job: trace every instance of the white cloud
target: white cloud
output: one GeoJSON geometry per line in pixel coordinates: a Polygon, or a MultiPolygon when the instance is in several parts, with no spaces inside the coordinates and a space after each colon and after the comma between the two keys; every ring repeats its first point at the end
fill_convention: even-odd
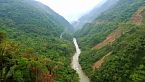
{"type": "Polygon", "coordinates": [[[104,0],[36,0],[39,1],[48,6],[55,11],[64,17],[70,22],[74,21],[76,20],[84,14],[91,10],[92,9],[102,1],[104,0]]]}

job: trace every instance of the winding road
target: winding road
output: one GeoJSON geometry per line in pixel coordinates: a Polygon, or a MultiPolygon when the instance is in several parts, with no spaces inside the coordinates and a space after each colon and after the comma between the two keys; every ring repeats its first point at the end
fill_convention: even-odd
{"type": "Polygon", "coordinates": [[[72,61],[71,65],[74,70],[78,73],[80,80],[80,82],[90,82],[89,78],[86,76],[82,69],[80,64],[79,63],[79,58],[81,51],[79,48],[78,44],[77,43],[76,38],[73,38],[73,41],[76,48],[76,52],[73,57],[72,60],[72,61]]]}

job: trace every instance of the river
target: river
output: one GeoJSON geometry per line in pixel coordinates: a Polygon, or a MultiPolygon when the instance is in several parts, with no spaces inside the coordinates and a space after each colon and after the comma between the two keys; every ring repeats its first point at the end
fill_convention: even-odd
{"type": "Polygon", "coordinates": [[[79,58],[81,51],[79,48],[79,47],[77,43],[76,38],[73,38],[73,41],[76,49],[76,53],[74,55],[72,59],[72,61],[71,65],[74,70],[78,73],[80,80],[80,82],[90,82],[89,78],[86,76],[82,69],[80,64],[79,63],[79,58]]]}

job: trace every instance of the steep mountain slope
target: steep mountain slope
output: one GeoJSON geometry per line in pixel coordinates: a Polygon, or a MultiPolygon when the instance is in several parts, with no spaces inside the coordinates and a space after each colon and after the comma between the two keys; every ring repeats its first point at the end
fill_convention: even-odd
{"type": "MultiPolygon", "coordinates": [[[[58,28],[61,28],[61,30],[57,30],[59,34],[58,35],[62,32],[63,29],[64,31],[64,27],[67,28],[73,27],[65,20],[65,19],[57,14],[49,8],[48,7],[37,2],[35,2],[32,0],[27,0],[23,1],[17,0],[19,1],[9,0],[1,0],[1,11],[0,16],[6,19],[7,18],[12,19],[14,23],[19,24],[21,27],[21,24],[23,24],[27,23],[32,24],[37,26],[37,28],[43,25],[44,28],[44,26],[49,28],[49,30],[54,30],[58,28]],[[55,26],[52,25],[52,26],[48,23],[53,23],[55,26]],[[20,4],[16,4],[17,1],[20,4]],[[26,5],[21,5],[21,4],[25,4],[26,5]],[[23,13],[26,12],[28,13],[23,13]],[[21,8],[21,12],[20,10],[21,8]]],[[[50,33],[48,34],[54,34],[52,33],[48,32],[50,33]]],[[[48,30],[47,28],[46,31],[48,30]]]]}
{"type": "Polygon", "coordinates": [[[144,5],[144,1],[142,0],[138,0],[140,1],[133,0],[129,1],[127,0],[124,4],[124,1],[119,1],[117,5],[112,8],[111,8],[108,10],[104,12],[92,22],[90,23],[86,23],[83,28],[83,29],[80,30],[76,32],[76,35],[79,37],[81,37],[80,41],[84,43],[81,43],[81,45],[87,45],[91,48],[92,47],[96,44],[97,44],[101,41],[105,39],[107,35],[109,35],[114,29],[118,28],[120,23],[126,22],[130,20],[131,16],[136,12],[141,5],[144,5]],[[88,44],[85,44],[86,43],[88,44]]]}
{"type": "MultiPolygon", "coordinates": [[[[21,82],[19,81],[26,82],[57,82],[55,81],[64,82],[77,82],[78,80],[77,74],[76,74],[74,70],[72,70],[70,65],[72,55],[74,51],[73,44],[69,41],[64,39],[60,39],[60,36],[62,32],[68,33],[68,31],[72,26],[63,18],[46,6],[40,3],[33,0],[0,0],[0,65],[1,63],[0,70],[1,70],[0,81],[5,82],[21,82]]],[[[70,37],[71,39],[71,34],[69,35],[63,35],[66,37],[70,37]]]]}
{"type": "Polygon", "coordinates": [[[79,30],[80,31],[76,32],[76,36],[77,36],[82,49],[82,53],[80,57],[80,62],[82,66],[83,69],[90,78],[92,82],[144,82],[145,80],[144,75],[145,77],[145,64],[144,60],[145,56],[145,33],[144,35],[145,28],[145,24],[144,26],[145,20],[144,21],[145,13],[145,7],[144,9],[145,4],[144,0],[119,0],[116,6],[115,4],[114,7],[109,9],[104,12],[92,22],[84,25],[83,29],[79,30]]]}

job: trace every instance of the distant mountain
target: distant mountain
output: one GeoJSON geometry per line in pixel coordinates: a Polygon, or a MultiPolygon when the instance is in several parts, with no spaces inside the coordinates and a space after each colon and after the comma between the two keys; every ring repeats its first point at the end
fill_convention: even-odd
{"type": "Polygon", "coordinates": [[[92,10],[88,13],[80,18],[78,21],[74,21],[72,24],[76,30],[79,29],[81,29],[82,28],[84,24],[92,22],[94,20],[102,13],[106,10],[112,7],[116,4],[118,0],[105,0],[101,3],[99,4],[101,5],[98,5],[92,10]]]}

